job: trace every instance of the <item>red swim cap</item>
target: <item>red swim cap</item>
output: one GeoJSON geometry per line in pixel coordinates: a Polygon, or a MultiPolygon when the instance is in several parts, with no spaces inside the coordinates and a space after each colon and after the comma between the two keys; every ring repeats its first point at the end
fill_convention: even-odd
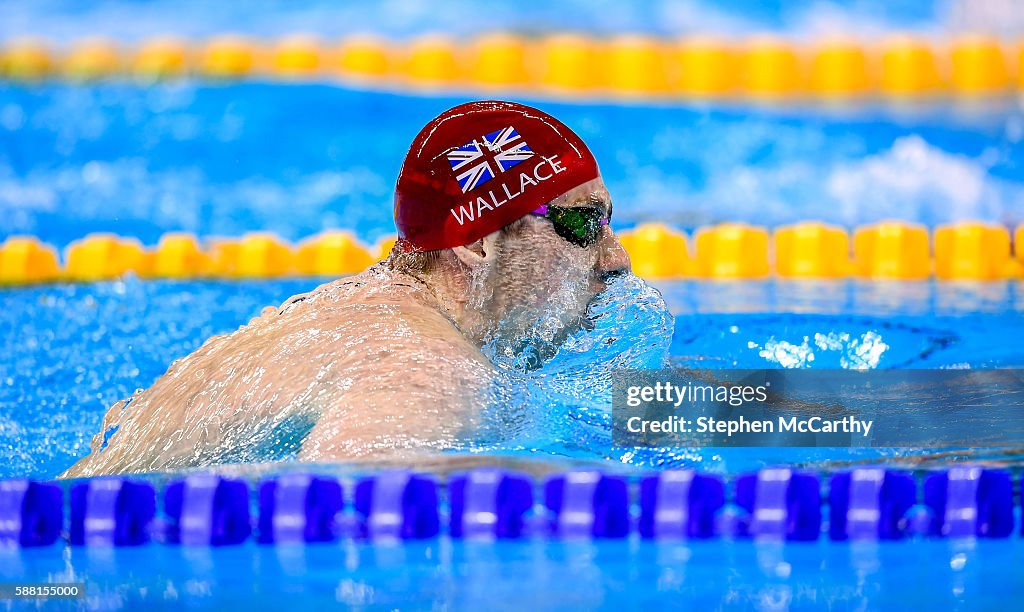
{"type": "Polygon", "coordinates": [[[544,112],[521,104],[498,101],[480,101],[459,105],[441,114],[424,127],[414,140],[403,164],[396,186],[394,215],[400,238],[407,242],[406,249],[427,251],[467,245],[503,227],[576,187],[601,176],[594,157],[579,137],[563,124],[544,112]]]}

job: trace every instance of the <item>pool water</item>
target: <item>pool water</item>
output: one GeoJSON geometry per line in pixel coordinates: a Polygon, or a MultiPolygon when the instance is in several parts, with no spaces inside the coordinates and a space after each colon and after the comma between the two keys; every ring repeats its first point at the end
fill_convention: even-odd
{"type": "MultiPolygon", "coordinates": [[[[893,607],[907,604],[989,607],[1024,594],[1022,542],[1015,536],[1009,540],[976,542],[924,540],[873,545],[729,542],[655,543],[642,541],[461,543],[445,539],[406,545],[344,543],[293,548],[249,545],[210,550],[151,545],[133,551],[62,548],[0,551],[0,580],[37,579],[86,582],[90,608],[117,608],[136,605],[213,607],[256,596],[265,607],[281,605],[300,595],[318,604],[339,603],[358,608],[423,607],[522,609],[639,607],[681,600],[708,607],[777,609],[893,607]]],[[[152,282],[129,278],[117,282],[4,290],[6,308],[0,318],[7,358],[0,366],[3,444],[0,450],[0,476],[53,477],[83,453],[107,406],[160,375],[170,361],[195,349],[207,336],[232,330],[266,306],[313,287],[318,280],[222,282],[152,282]]],[[[1016,283],[957,286],[943,283],[897,284],[881,295],[875,285],[852,282],[823,284],[678,282],[658,284],[666,299],[669,334],[627,357],[633,365],[666,353],[672,363],[705,367],[840,367],[843,359],[868,356],[871,367],[1020,367],[1022,357],[1005,339],[1022,336],[1020,289],[1016,283]],[[817,335],[847,339],[818,345],[817,335]]],[[[853,463],[902,462],[915,452],[879,449],[618,449],[611,446],[606,412],[567,402],[558,418],[534,412],[538,426],[526,429],[526,439],[478,441],[432,468],[443,472],[488,458],[540,474],[580,465],[637,473],[654,468],[689,467],[730,474],[774,464],[800,464],[824,472],[853,463]]],[[[618,317],[607,329],[600,318],[593,333],[596,337],[655,329],[665,320],[654,313],[645,320],[618,317]]],[[[228,471],[254,480],[283,466],[235,466],[228,471]]],[[[915,467],[949,465],[950,455],[916,456],[915,467]]],[[[989,451],[987,455],[959,453],[1015,467],[1021,460],[989,451]]],[[[343,466],[319,466],[348,482],[359,470],[343,466]]],[[[595,353],[604,363],[618,363],[618,347],[595,353]]],[[[650,297],[638,280],[624,290],[650,297]]]]}
{"type": "MultiPolygon", "coordinates": [[[[350,229],[370,245],[393,231],[391,192],[403,157],[418,129],[438,113],[477,94],[419,97],[387,92],[364,92],[331,85],[281,85],[250,83],[218,86],[184,82],[146,87],[117,82],[87,86],[51,84],[28,87],[0,83],[0,208],[0,236],[29,233],[60,248],[92,231],[113,231],[154,245],[164,232],[187,231],[203,236],[238,236],[248,231],[271,231],[292,242],[330,228],[350,229]]],[[[817,220],[849,227],[891,218],[934,225],[972,218],[1011,226],[1024,221],[1024,115],[1007,99],[976,108],[939,103],[911,116],[881,105],[852,110],[794,106],[774,108],[585,104],[510,96],[548,111],[579,133],[592,148],[614,202],[613,229],[623,229],[644,221],[658,221],[686,230],[723,221],[740,221],[769,227],[803,220],[817,220]]]]}
{"type": "MultiPolygon", "coordinates": [[[[9,3],[0,26],[0,39],[24,35],[26,31],[56,39],[86,33],[131,42],[173,32],[183,37],[202,38],[230,31],[257,37],[274,37],[301,31],[329,38],[368,32],[397,39],[440,30],[458,38],[500,28],[512,31],[536,32],[566,28],[605,36],[626,31],[666,35],[713,30],[727,34],[744,34],[764,32],[855,31],[888,28],[925,33],[963,26],[962,1],[908,0],[896,4],[882,0],[859,0],[853,3],[836,0],[769,0],[753,4],[739,0],[654,0],[640,5],[609,0],[565,0],[526,7],[514,0],[494,0],[485,12],[467,11],[464,0],[436,0],[428,4],[398,0],[384,0],[371,6],[357,0],[312,0],[298,4],[284,0],[252,0],[243,6],[226,3],[212,5],[202,0],[124,0],[84,5],[74,0],[43,0],[9,3]]],[[[1011,32],[1020,27],[1012,6],[996,6],[988,11],[989,22],[1011,32]]]]}
{"type": "MultiPolygon", "coordinates": [[[[122,82],[91,85],[0,86],[0,238],[25,232],[60,247],[92,231],[112,231],[152,245],[168,231],[190,231],[203,238],[269,230],[292,242],[332,227],[350,229],[370,244],[392,233],[390,193],[402,157],[416,130],[437,113],[475,94],[416,96],[319,84],[280,86],[263,83],[208,85],[187,81],[145,88],[122,82]]],[[[780,546],[744,542],[515,542],[481,545],[440,540],[397,547],[350,543],[292,548],[244,546],[206,551],[154,545],[135,550],[50,549],[0,552],[0,579],[85,580],[91,607],[192,605],[205,608],[258,596],[260,607],[288,605],[300,594],[314,604],[340,603],[359,608],[610,608],[659,606],[684,600],[701,607],[760,608],[996,607],[1024,596],[1021,539],[1002,541],[921,541],[865,546],[821,542],[780,546]]],[[[980,107],[941,103],[915,113],[875,103],[862,108],[618,105],[523,98],[562,119],[592,145],[615,202],[615,230],[655,219],[685,230],[720,221],[744,221],[767,227],[812,218],[848,227],[893,218],[932,225],[971,218],[1011,225],[1024,221],[1024,117],[1012,99],[980,107]]],[[[1024,286],[1017,282],[974,284],[933,283],[657,282],[665,303],[658,308],[643,285],[630,280],[620,297],[635,297],[621,315],[610,312],[554,360],[554,372],[584,371],[597,378],[611,367],[671,364],[715,368],[818,367],[917,368],[1024,367],[1024,286]]],[[[0,477],[52,478],[85,453],[107,407],[143,387],[212,335],[232,331],[268,306],[315,287],[321,280],[143,282],[131,277],[116,282],[0,289],[0,477]]],[[[885,449],[620,449],[612,446],[599,383],[576,397],[540,378],[531,424],[508,436],[482,436],[451,452],[453,466],[464,458],[497,457],[542,473],[579,464],[637,474],[650,469],[693,467],[728,475],[776,464],[800,465],[824,472],[858,462],[946,466],[952,457],[885,449]]],[[[1019,471],[1020,458],[959,448],[953,457],[990,461],[1019,471]]],[[[801,19],[761,8],[749,21],[784,28],[801,19]]],[[[918,28],[932,13],[907,8],[898,23],[918,28]]],[[[281,465],[234,468],[254,478],[281,465]]],[[[581,26],[600,33],[609,25],[597,16],[581,26]]],[[[885,13],[888,3],[868,2],[868,14],[885,13]]],[[[344,465],[322,469],[352,475],[344,465]]]]}
{"type": "MultiPolygon", "coordinates": [[[[640,306],[647,286],[637,279],[617,297],[628,306],[613,309],[618,316],[599,320],[597,328],[578,337],[584,346],[569,345],[534,381],[544,391],[532,399],[531,426],[519,426],[518,434],[489,439],[485,432],[464,442],[463,453],[495,452],[512,458],[590,461],[644,467],[695,467],[727,474],[781,462],[828,467],[828,462],[891,456],[892,452],[876,449],[733,449],[626,452],[611,445],[608,409],[610,390],[597,384],[607,372],[620,367],[658,367],[666,357],[672,365],[713,368],[840,367],[899,368],[1024,367],[1024,355],[1010,339],[1024,337],[1024,294],[1017,283],[970,285],[911,283],[893,285],[881,298],[874,283],[829,284],[673,282],[660,284],[669,311],[644,312],[640,306]],[[558,377],[558,372],[577,372],[574,381],[592,389],[559,394],[542,376],[558,377]],[[647,337],[649,348],[633,339],[647,337]],[[548,407],[553,403],[562,405],[556,413],[548,407]]],[[[6,308],[0,314],[6,359],[0,365],[0,405],[10,408],[0,413],[0,477],[53,478],[86,452],[107,407],[153,382],[173,360],[191,352],[211,335],[232,331],[269,306],[317,286],[318,280],[219,282],[142,281],[130,278],[116,282],[3,290],[6,308]]]]}
{"type": "Polygon", "coordinates": [[[32,576],[87,582],[87,606],[100,609],[145,606],[159,608],[178,606],[216,608],[258,596],[257,609],[291,604],[299,597],[311,607],[344,606],[356,609],[637,609],[683,605],[701,609],[801,610],[806,609],[883,609],[925,606],[939,609],[998,608],[1020,598],[1024,590],[1016,570],[1024,560],[1024,545],[1017,539],[1010,541],[885,543],[852,546],[827,543],[777,545],[742,542],[694,542],[689,544],[621,541],[456,543],[448,541],[399,545],[310,545],[303,547],[269,547],[252,544],[213,550],[162,546],[115,550],[71,549],[66,555],[55,549],[0,552],[0,580],[32,576]]]}

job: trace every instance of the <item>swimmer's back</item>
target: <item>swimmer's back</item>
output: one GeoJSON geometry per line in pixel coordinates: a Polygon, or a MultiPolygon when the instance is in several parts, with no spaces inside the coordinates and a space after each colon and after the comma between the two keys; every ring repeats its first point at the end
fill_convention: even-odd
{"type": "Polygon", "coordinates": [[[115,403],[104,420],[103,430],[92,440],[92,453],[63,475],[71,476],[195,467],[222,462],[226,450],[242,444],[255,445],[278,424],[297,417],[316,421],[302,444],[301,457],[312,460],[343,460],[448,446],[462,428],[471,426],[478,395],[486,392],[493,367],[441,311],[427,289],[411,278],[376,269],[325,284],[311,292],[291,298],[279,308],[270,308],[234,332],[212,338],[195,352],[175,362],[150,388],[133,398],[127,409],[115,403]],[[117,427],[101,453],[103,432],[117,427]]]}

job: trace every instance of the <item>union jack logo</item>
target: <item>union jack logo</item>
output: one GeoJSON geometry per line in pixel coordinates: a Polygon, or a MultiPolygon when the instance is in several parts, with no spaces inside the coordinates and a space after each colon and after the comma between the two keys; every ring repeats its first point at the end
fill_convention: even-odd
{"type": "Polygon", "coordinates": [[[485,135],[481,139],[476,139],[448,153],[448,159],[464,194],[469,191],[531,157],[534,153],[513,127],[510,126],[485,135]]]}

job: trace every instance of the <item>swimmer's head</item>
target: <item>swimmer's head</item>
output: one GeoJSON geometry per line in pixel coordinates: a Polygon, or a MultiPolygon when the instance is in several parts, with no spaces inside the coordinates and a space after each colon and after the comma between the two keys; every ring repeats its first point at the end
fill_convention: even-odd
{"type": "Polygon", "coordinates": [[[459,105],[443,113],[427,124],[414,139],[399,174],[395,192],[395,221],[405,249],[428,251],[468,245],[513,222],[568,191],[600,177],[596,160],[581,139],[567,127],[549,115],[531,107],[510,102],[480,101],[459,105]]]}
{"type": "Polygon", "coordinates": [[[547,326],[553,338],[582,315],[589,301],[613,275],[629,270],[629,259],[607,224],[613,208],[593,155],[579,137],[556,119],[534,108],[508,102],[485,101],[459,105],[438,116],[417,135],[404,162],[395,191],[395,219],[400,238],[389,260],[393,268],[430,277],[458,306],[460,328],[481,340],[497,331],[516,335],[538,325],[547,326]]]}

